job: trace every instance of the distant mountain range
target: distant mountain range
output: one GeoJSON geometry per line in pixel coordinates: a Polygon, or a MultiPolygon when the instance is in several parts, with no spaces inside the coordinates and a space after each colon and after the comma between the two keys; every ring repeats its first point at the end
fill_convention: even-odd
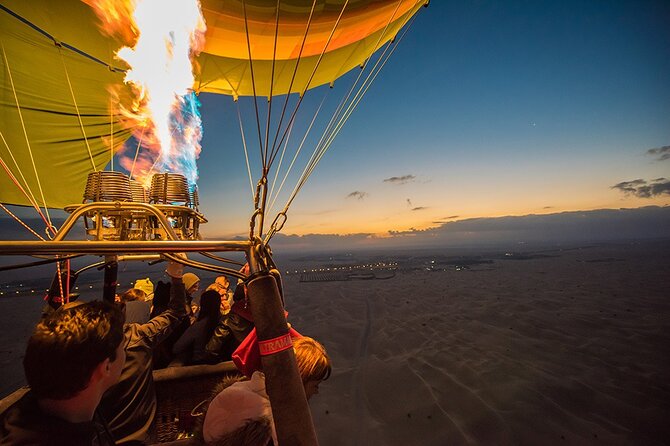
{"type": "MultiPolygon", "coordinates": [[[[632,209],[605,209],[589,211],[578,211],[539,215],[512,216],[489,218],[474,218],[448,222],[430,229],[390,232],[382,236],[364,233],[342,235],[332,234],[286,235],[279,233],[273,238],[271,244],[275,252],[291,252],[365,249],[443,247],[466,247],[499,246],[523,244],[544,244],[657,239],[670,237],[670,207],[650,206],[632,209]]],[[[11,218],[3,217],[0,221],[0,237],[5,240],[35,240],[34,236],[11,218]]],[[[39,218],[22,219],[38,232],[42,233],[43,223],[39,218]]],[[[83,237],[83,228],[73,229],[73,237],[83,237]]],[[[54,218],[54,225],[59,226],[63,220],[54,218]]]]}
{"type": "Polygon", "coordinates": [[[390,232],[384,236],[368,234],[333,235],[313,234],[300,236],[278,234],[273,238],[272,245],[275,251],[324,250],[337,250],[361,248],[394,248],[507,246],[521,244],[544,244],[597,242],[670,238],[670,207],[649,206],[635,209],[609,209],[567,212],[539,215],[511,216],[491,218],[474,218],[444,223],[431,229],[390,232]]]}

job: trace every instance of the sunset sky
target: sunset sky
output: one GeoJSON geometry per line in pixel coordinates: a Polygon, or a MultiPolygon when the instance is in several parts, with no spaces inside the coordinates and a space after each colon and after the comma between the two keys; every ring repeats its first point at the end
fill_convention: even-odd
{"type": "MultiPolygon", "coordinates": [[[[670,4],[662,1],[551,2],[432,1],[429,7],[421,10],[411,29],[292,205],[283,234],[332,233],[383,233],[438,226],[443,222],[469,218],[670,204],[670,147],[670,4]]],[[[203,151],[199,161],[202,207],[211,222],[203,229],[207,236],[227,236],[247,233],[252,204],[236,110],[229,97],[201,95],[204,127],[203,151]]],[[[241,102],[249,150],[259,150],[253,145],[252,104],[241,102]]],[[[321,89],[312,92],[315,104],[322,99],[321,89]]]]}

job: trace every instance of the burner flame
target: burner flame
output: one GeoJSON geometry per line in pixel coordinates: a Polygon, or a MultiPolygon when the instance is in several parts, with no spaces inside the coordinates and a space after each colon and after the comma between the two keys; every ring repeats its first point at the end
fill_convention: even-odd
{"type": "Polygon", "coordinates": [[[157,171],[168,171],[183,174],[193,187],[198,177],[196,162],[201,150],[202,126],[199,110],[200,103],[192,89],[194,82],[194,60],[204,46],[206,26],[197,0],[82,0],[91,6],[99,18],[104,32],[121,39],[125,45],[117,53],[117,57],[125,61],[131,68],[126,72],[125,82],[131,86],[135,94],[135,101],[129,109],[123,108],[119,110],[133,125],[133,135],[143,149],[135,156],[135,144],[121,158],[121,165],[131,172],[132,176],[148,187],[151,174],[157,171]]]}

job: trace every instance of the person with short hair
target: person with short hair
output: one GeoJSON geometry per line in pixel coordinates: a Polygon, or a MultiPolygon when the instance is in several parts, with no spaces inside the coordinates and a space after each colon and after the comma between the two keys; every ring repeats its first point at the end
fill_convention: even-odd
{"type": "MultiPolygon", "coordinates": [[[[225,388],[212,399],[205,415],[201,434],[206,444],[221,446],[245,444],[271,444],[278,445],[269,398],[266,391],[264,374],[258,371],[253,373],[251,379],[238,381],[225,388]]],[[[309,337],[303,336],[292,340],[298,367],[307,399],[318,393],[319,384],[330,377],[332,370],[332,365],[325,349],[319,342],[309,337]]]]}
{"type": "Polygon", "coordinates": [[[31,389],[6,412],[0,425],[0,444],[23,445],[88,445],[105,446],[115,444],[105,421],[97,409],[104,393],[119,380],[125,361],[123,327],[124,321],[122,312],[110,303],[95,301],[87,303],[78,302],[66,305],[43,318],[36,326],[29,340],[23,362],[26,378],[31,389]]]}

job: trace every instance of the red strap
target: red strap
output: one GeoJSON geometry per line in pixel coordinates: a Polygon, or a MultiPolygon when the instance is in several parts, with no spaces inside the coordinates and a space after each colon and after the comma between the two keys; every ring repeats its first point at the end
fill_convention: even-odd
{"type": "Polygon", "coordinates": [[[259,340],[258,344],[261,356],[265,356],[274,354],[292,348],[292,339],[290,333],[286,333],[286,334],[272,339],[266,340],[259,340]]]}

